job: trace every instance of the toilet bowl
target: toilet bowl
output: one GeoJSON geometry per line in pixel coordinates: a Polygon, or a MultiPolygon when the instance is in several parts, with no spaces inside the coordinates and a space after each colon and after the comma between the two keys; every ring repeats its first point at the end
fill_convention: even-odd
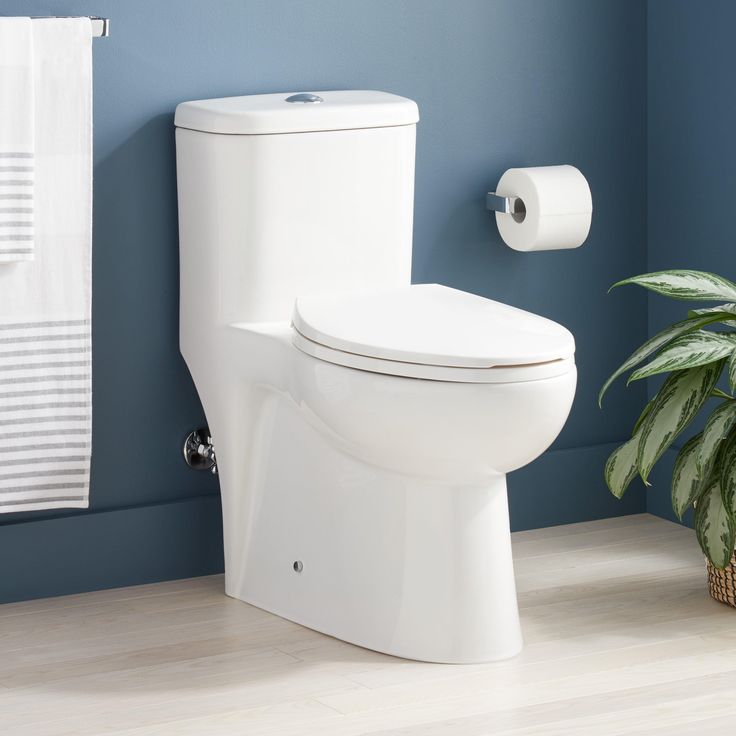
{"type": "Polygon", "coordinates": [[[505,474],[531,462],[553,442],[568,416],[576,385],[573,336],[557,323],[513,307],[437,284],[409,285],[415,104],[385,92],[316,92],[321,102],[295,107],[284,94],[184,103],[176,114],[181,253],[181,348],[201,397],[216,448],[222,490],[226,593],[306,626],[356,644],[398,656],[434,662],[481,662],[513,656],[522,646],[511,553],[505,474]],[[287,186],[299,202],[295,216],[275,196],[287,186]]]}
{"type": "Polygon", "coordinates": [[[451,483],[482,483],[484,479],[519,468],[541,454],[557,436],[569,411],[575,382],[574,343],[571,333],[554,322],[506,305],[443,286],[428,284],[384,290],[301,298],[296,301],[292,326],[292,342],[299,350],[318,359],[300,372],[299,394],[343,449],[373,464],[413,476],[451,483]],[[334,366],[349,367],[351,371],[336,370],[334,366]]]}

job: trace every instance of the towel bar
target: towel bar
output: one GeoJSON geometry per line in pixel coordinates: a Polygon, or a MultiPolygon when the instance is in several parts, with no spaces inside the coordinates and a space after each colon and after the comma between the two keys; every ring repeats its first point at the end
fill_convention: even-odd
{"type": "MultiPolygon", "coordinates": [[[[96,16],[89,16],[90,20],[92,23],[93,37],[108,37],[110,34],[109,30],[110,28],[110,22],[109,18],[104,18],[96,16]]],[[[33,19],[51,18],[70,17],[75,17],[73,16],[32,16],[33,19]]]]}

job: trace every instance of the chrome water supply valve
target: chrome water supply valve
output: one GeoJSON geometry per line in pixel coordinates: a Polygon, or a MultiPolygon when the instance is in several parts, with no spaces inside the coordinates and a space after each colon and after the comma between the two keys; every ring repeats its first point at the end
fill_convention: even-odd
{"type": "Polygon", "coordinates": [[[217,466],[214,446],[208,428],[200,428],[189,433],[184,443],[183,450],[184,458],[188,466],[196,470],[209,470],[213,474],[217,474],[217,466]]]}

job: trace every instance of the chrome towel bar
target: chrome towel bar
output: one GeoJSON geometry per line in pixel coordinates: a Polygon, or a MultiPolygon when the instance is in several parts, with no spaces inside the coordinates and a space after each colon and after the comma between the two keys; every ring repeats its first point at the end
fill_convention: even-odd
{"type": "MultiPolygon", "coordinates": [[[[96,16],[89,16],[90,20],[92,23],[93,37],[108,37],[110,34],[110,22],[109,18],[104,18],[96,16]]],[[[73,17],[75,16],[32,16],[33,19],[50,18],[73,17]]]]}

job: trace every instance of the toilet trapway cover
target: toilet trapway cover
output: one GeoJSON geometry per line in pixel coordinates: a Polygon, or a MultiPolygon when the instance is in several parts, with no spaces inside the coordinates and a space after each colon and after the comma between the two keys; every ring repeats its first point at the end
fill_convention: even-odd
{"type": "Polygon", "coordinates": [[[436,284],[421,284],[390,289],[329,295],[314,295],[297,298],[294,309],[293,326],[305,338],[330,348],[358,355],[423,365],[482,368],[542,363],[572,357],[575,349],[574,338],[566,328],[546,318],[482,297],[436,284]]]}

